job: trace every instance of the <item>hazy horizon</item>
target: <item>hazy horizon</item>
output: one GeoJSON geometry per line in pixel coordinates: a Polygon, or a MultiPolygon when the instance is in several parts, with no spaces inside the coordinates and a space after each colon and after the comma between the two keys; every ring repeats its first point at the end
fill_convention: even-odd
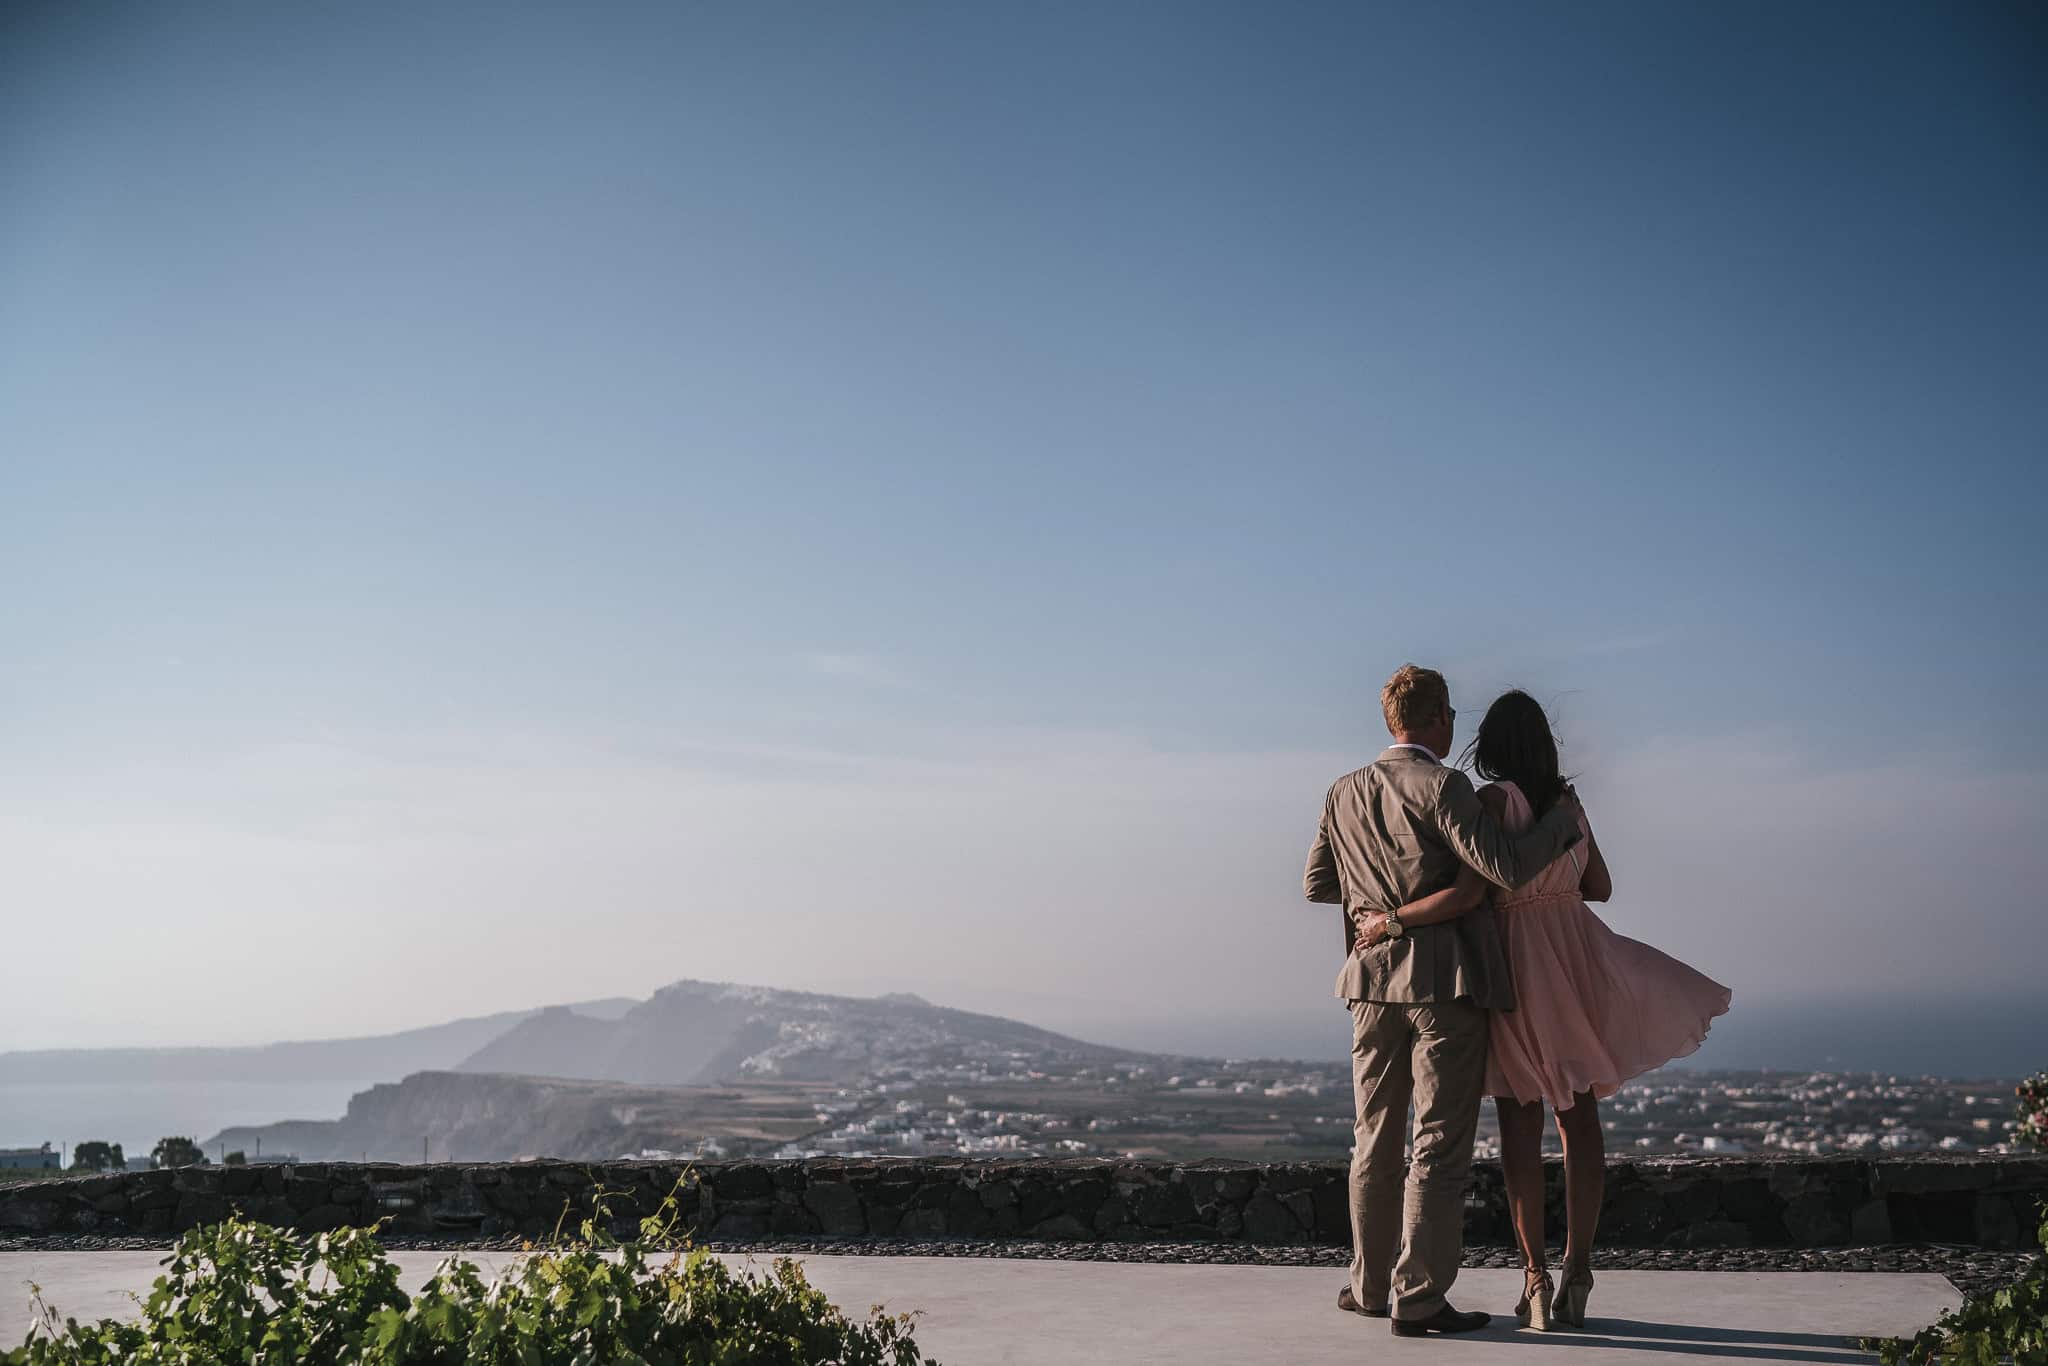
{"type": "Polygon", "coordinates": [[[590,11],[367,3],[337,8],[16,3],[0,17],[0,636],[0,1048],[339,1037],[553,1001],[643,994],[677,977],[902,991],[1072,1032],[1335,1038],[1336,911],[1301,902],[1300,873],[1326,787],[1383,745],[1376,689],[1409,659],[1447,673],[1465,739],[1492,695],[1522,685],[1550,707],[1617,883],[1604,917],[1732,986],[1731,1045],[1810,999],[1956,1003],[1942,1046],[2004,1037],[1967,1006],[2041,995],[2048,745],[2040,704],[2048,413],[2048,114],[2041,15],[2020,7],[1173,5],[772,10],[623,3],[590,11]]]}
{"type": "MultiPolygon", "coordinates": [[[[2048,1000],[2030,994],[2005,997],[1788,997],[1749,1003],[1743,1013],[1722,1017],[1698,1053],[1673,1061],[1675,1067],[1709,1070],[1801,1070],[1914,1074],[2012,1079],[2038,1070],[2038,1040],[2048,1036],[2048,1000]]],[[[926,998],[931,1005],[1003,1016],[1090,1042],[1145,1051],[1199,1057],[1329,1060],[1344,1057],[1348,1041],[1345,1015],[1333,999],[1317,1018],[1296,1012],[1258,1017],[1215,1015],[1199,1021],[1173,1016],[1117,1019],[1103,1015],[1100,1002],[1035,995],[1013,1010],[992,1009],[988,1003],[926,998]]],[[[287,1033],[235,1040],[168,1039],[74,1051],[200,1050],[333,1041],[287,1033]]],[[[366,1033],[331,1038],[377,1037],[450,1023],[455,1017],[415,1004],[406,1016],[381,1019],[366,1033]]],[[[901,988],[868,989],[858,984],[804,985],[751,982],[737,984],[865,998],[900,992],[901,988]]],[[[544,1000],[505,1006],[486,1015],[581,1004],[573,1001],[544,1000]]],[[[68,1051],[8,1048],[0,1055],[68,1051]]]]}

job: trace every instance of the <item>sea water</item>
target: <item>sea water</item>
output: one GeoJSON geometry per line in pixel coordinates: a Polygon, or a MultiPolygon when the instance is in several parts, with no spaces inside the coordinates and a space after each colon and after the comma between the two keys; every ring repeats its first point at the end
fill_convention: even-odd
{"type": "Polygon", "coordinates": [[[70,1149],[83,1139],[120,1142],[129,1157],[146,1156],[159,1138],[178,1134],[201,1141],[228,1126],[271,1123],[287,1119],[332,1120],[343,1115],[350,1097],[373,1083],[343,1080],[301,1082],[200,1080],[188,1081],[0,1082],[0,1147],[33,1147],[45,1141],[70,1149]]]}

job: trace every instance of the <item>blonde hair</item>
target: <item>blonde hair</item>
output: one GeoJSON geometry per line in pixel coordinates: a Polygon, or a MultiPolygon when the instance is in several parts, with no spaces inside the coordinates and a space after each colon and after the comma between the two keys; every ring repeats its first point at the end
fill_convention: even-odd
{"type": "Polygon", "coordinates": [[[1414,733],[1446,716],[1449,710],[1448,686],[1442,676],[1436,671],[1406,663],[1391,676],[1381,691],[1383,714],[1389,734],[1414,733]]]}

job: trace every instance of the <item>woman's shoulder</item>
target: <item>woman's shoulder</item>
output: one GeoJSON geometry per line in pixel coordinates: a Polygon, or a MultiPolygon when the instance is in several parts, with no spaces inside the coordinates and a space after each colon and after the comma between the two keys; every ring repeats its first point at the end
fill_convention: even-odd
{"type": "Polygon", "coordinates": [[[1527,809],[1526,797],[1512,780],[1501,779],[1489,782],[1478,789],[1479,799],[1491,815],[1498,819],[1507,820],[1519,809],[1527,809]]]}

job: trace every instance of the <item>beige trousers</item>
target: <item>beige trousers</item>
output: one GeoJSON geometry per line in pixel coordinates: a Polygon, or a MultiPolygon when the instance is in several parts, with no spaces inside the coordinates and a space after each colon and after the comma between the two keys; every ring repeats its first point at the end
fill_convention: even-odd
{"type": "Polygon", "coordinates": [[[1396,1319],[1425,1319],[1442,1309],[1461,1265],[1464,1212],[1488,1051],[1488,1013],[1464,999],[1445,1004],[1350,1003],[1354,1024],[1352,1055],[1356,1116],[1349,1188],[1354,1251],[1351,1267],[1351,1292],[1360,1306],[1391,1306],[1396,1319]],[[1403,1155],[1411,1097],[1416,1109],[1413,1153],[1404,1173],[1403,1155]]]}

